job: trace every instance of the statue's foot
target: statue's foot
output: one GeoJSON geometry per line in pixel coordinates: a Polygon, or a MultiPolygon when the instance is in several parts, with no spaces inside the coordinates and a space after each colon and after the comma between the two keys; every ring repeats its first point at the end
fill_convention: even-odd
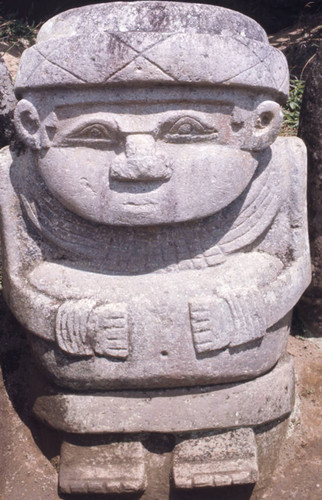
{"type": "Polygon", "coordinates": [[[61,492],[83,494],[89,493],[96,494],[117,494],[137,492],[145,490],[147,481],[146,472],[144,447],[141,442],[127,442],[123,441],[89,446],[76,445],[66,442],[63,443],[61,451],[61,459],[59,475],[59,487],[61,492]]]}
{"type": "Polygon", "coordinates": [[[207,487],[214,487],[234,485],[251,484],[256,482],[258,478],[257,447],[253,430],[248,427],[219,434],[211,435],[189,439],[177,444],[174,450],[172,475],[175,487],[188,489],[192,488],[207,487]]]}

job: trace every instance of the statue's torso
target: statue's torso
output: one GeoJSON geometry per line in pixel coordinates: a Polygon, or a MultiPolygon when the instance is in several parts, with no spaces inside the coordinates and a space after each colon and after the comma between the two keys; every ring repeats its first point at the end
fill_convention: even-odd
{"type": "Polygon", "coordinates": [[[7,206],[3,217],[20,244],[5,242],[13,270],[5,288],[7,299],[18,317],[33,334],[31,340],[40,362],[59,384],[80,389],[94,388],[101,389],[166,387],[215,384],[252,378],[271,369],[285,349],[288,319],[281,317],[279,322],[273,321],[269,315],[265,318],[265,297],[271,283],[277,280],[287,266],[287,253],[291,243],[290,218],[288,202],[289,166],[277,167],[276,150],[270,163],[260,174],[240,204],[228,212],[193,225],[154,231],[154,238],[148,239],[148,232],[123,232],[124,246],[120,245],[121,237],[114,228],[104,248],[104,229],[90,233],[74,224],[74,235],[67,231],[73,224],[71,219],[52,221],[49,235],[48,217],[53,217],[55,200],[50,210],[40,198],[37,207],[28,191],[22,195],[12,166],[10,176],[3,175],[7,180],[7,206]],[[160,265],[156,256],[156,238],[159,243],[160,265]],[[29,322],[24,321],[26,311],[35,310],[34,316],[28,313],[29,322]],[[6,215],[6,210],[17,215],[15,220],[6,215]],[[73,252],[76,244],[80,250],[79,254],[73,252]],[[263,318],[258,319],[258,307],[263,318]]]}

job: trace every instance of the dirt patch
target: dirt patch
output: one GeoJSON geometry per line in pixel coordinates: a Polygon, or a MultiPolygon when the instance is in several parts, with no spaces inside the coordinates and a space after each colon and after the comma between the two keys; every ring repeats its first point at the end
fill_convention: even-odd
{"type": "Polygon", "coordinates": [[[298,336],[289,338],[288,352],[293,356],[294,360],[296,376],[296,399],[295,408],[292,415],[288,437],[281,450],[278,466],[272,480],[271,487],[262,495],[261,499],[298,500],[320,500],[322,496],[322,486],[321,467],[322,463],[321,414],[322,390],[322,339],[307,339],[298,336]]]}
{"type": "Polygon", "coordinates": [[[54,449],[51,432],[42,440],[43,428],[31,417],[31,395],[30,384],[32,364],[28,363],[31,357],[28,345],[22,330],[7,308],[0,291],[0,332],[1,336],[0,351],[1,368],[0,373],[0,441],[1,445],[0,462],[0,500],[57,500],[57,473],[54,466],[50,461],[51,457],[47,450],[40,449],[39,443],[45,441],[54,449]]]}

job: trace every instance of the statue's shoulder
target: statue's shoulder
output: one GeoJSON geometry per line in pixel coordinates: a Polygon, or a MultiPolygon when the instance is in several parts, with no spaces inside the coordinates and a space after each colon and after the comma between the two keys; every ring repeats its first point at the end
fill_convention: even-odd
{"type": "Polygon", "coordinates": [[[8,199],[12,194],[14,197],[14,190],[11,183],[11,168],[13,164],[16,160],[16,154],[7,146],[0,150],[0,202],[1,206],[8,203],[8,199]]]}
{"type": "Polygon", "coordinates": [[[292,222],[292,226],[302,226],[306,232],[306,220],[307,216],[306,209],[307,168],[307,150],[303,141],[299,137],[291,136],[289,137],[278,137],[271,149],[272,149],[272,159],[275,159],[276,164],[284,173],[284,179],[286,179],[286,193],[287,205],[292,222]]]}
{"type": "Polygon", "coordinates": [[[288,137],[279,136],[271,147],[272,157],[282,165],[284,165],[290,169],[292,175],[301,175],[306,179],[307,159],[307,150],[305,144],[301,138],[294,136],[286,136],[288,137]]]}
{"type": "Polygon", "coordinates": [[[0,150],[0,167],[1,169],[5,168],[5,166],[10,165],[12,162],[12,155],[9,146],[6,146],[1,149],[0,150]]]}
{"type": "Polygon", "coordinates": [[[4,188],[8,181],[10,168],[13,162],[13,155],[9,147],[10,146],[5,146],[4,148],[0,149],[0,189],[4,188]]]}
{"type": "Polygon", "coordinates": [[[296,136],[278,136],[274,143],[273,143],[272,147],[285,149],[285,148],[296,151],[297,150],[302,150],[306,151],[306,147],[304,141],[300,138],[296,136]]]}

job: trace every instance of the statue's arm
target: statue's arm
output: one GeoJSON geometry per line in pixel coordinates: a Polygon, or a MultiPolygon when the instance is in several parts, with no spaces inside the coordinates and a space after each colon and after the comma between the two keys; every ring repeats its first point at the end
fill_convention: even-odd
{"type": "Polygon", "coordinates": [[[306,191],[307,181],[307,157],[306,148],[302,140],[296,137],[291,137],[285,139],[289,161],[289,165],[291,178],[289,197],[290,244],[289,249],[289,261],[284,270],[270,286],[266,293],[266,319],[268,327],[272,325],[295,306],[302,294],[309,284],[311,280],[311,266],[308,235],[306,191]]]}
{"type": "Polygon", "coordinates": [[[11,224],[14,212],[12,209],[14,194],[12,186],[10,182],[10,169],[12,162],[12,158],[9,146],[6,146],[0,150],[0,210],[1,248],[2,258],[6,265],[12,267],[16,267],[16,259],[10,255],[10,251],[8,251],[8,246],[11,247],[14,243],[11,229],[12,223],[11,224]]]}
{"type": "MultiPolygon", "coordinates": [[[[242,286],[238,286],[238,269],[236,269],[236,285],[219,285],[213,297],[202,297],[190,301],[189,307],[191,328],[196,352],[200,354],[215,351],[229,346],[233,347],[241,345],[264,336],[267,330],[285,316],[295,305],[310,282],[311,276],[307,223],[306,200],[306,149],[303,142],[299,138],[286,138],[287,155],[289,162],[290,187],[287,199],[288,213],[288,228],[284,229],[290,233],[288,255],[284,259],[285,264],[282,271],[270,281],[261,286],[251,282],[242,286]]],[[[264,271],[258,268],[258,274],[264,271]]]]}

